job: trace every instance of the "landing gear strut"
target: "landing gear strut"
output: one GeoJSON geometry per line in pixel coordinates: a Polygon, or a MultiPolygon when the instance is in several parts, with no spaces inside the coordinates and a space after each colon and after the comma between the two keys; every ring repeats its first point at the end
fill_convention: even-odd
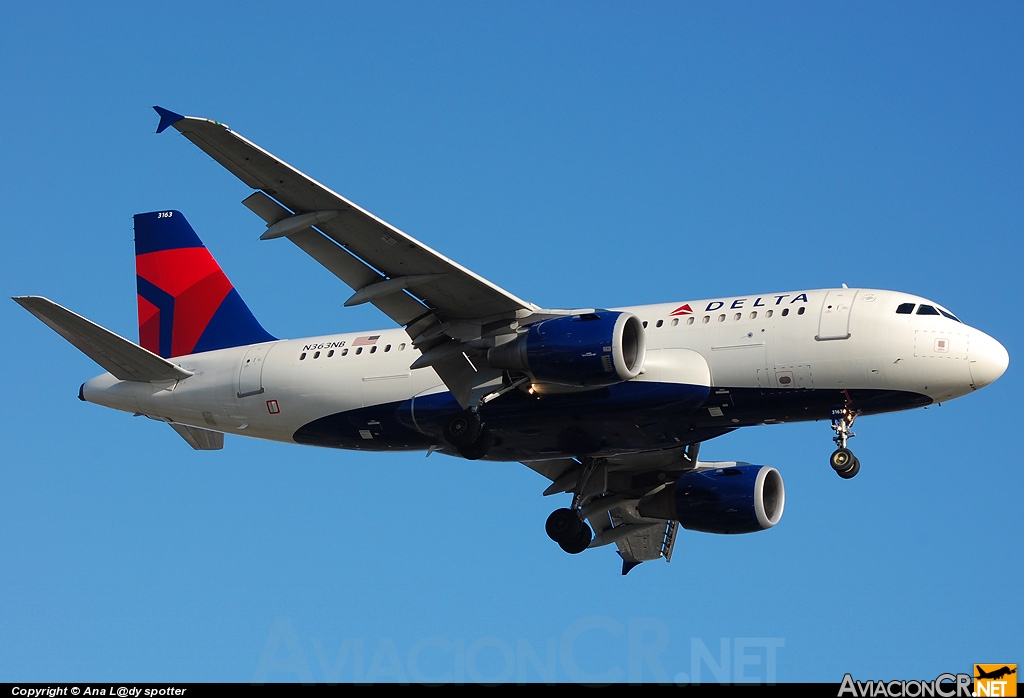
{"type": "Polygon", "coordinates": [[[837,433],[833,440],[838,448],[830,455],[830,465],[841,478],[849,479],[855,476],[860,470],[860,461],[847,446],[847,440],[856,435],[851,430],[858,413],[847,406],[840,408],[832,408],[831,427],[837,433]]]}

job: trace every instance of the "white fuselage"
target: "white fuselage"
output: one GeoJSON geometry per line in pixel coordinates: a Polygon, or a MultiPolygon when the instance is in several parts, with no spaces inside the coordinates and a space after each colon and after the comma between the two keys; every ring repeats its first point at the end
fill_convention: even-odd
{"type": "MultiPolygon", "coordinates": [[[[646,327],[648,360],[637,382],[707,386],[709,398],[695,409],[702,420],[729,419],[729,411],[744,400],[747,407],[722,426],[821,418],[820,411],[790,415],[794,403],[822,404],[823,395],[915,396],[907,401],[880,399],[867,411],[882,412],[949,400],[985,386],[1003,374],[1008,361],[1005,349],[987,334],[965,325],[928,300],[899,292],[843,288],[745,296],[621,308],[638,316],[646,327]],[[715,396],[730,393],[747,397],[716,402],[715,396]],[[785,420],[771,406],[786,403],[785,420]],[[933,314],[919,314],[921,307],[936,309],[933,314]]],[[[412,399],[447,392],[444,384],[432,368],[409,370],[419,354],[401,328],[279,341],[177,357],[172,361],[195,374],[185,380],[160,384],[119,381],[108,373],[90,380],[81,388],[83,400],[165,421],[284,442],[294,442],[298,429],[332,415],[352,415],[354,433],[369,443],[380,437],[373,424],[380,421],[378,406],[398,406],[412,399]]],[[[413,409],[405,423],[425,436],[396,446],[414,448],[438,441],[433,429],[418,425],[413,409]]],[[[529,404],[518,413],[518,423],[529,420],[529,404]]],[[[335,446],[359,448],[341,439],[335,446]]]]}

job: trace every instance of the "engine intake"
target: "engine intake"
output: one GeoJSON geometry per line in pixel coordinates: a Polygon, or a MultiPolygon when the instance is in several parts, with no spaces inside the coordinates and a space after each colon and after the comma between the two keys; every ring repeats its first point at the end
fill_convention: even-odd
{"type": "Polygon", "coordinates": [[[748,533],[771,528],[779,522],[784,511],[785,495],[782,477],[776,469],[770,466],[741,465],[729,467],[700,469],[686,473],[680,477],[672,488],[668,488],[640,502],[639,511],[643,516],[676,520],[686,529],[720,534],[748,533]]]}
{"type": "Polygon", "coordinates": [[[488,361],[492,367],[522,371],[531,375],[536,381],[568,386],[599,387],[611,385],[629,380],[640,374],[646,354],[646,337],[641,321],[631,313],[608,311],[594,312],[545,320],[531,326],[512,341],[488,350],[488,361]]]}

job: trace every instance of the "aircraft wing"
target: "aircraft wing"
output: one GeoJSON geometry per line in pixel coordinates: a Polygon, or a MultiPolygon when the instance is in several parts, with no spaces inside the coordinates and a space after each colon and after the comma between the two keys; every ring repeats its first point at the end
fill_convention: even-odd
{"type": "Polygon", "coordinates": [[[491,283],[368,212],[239,135],[220,122],[194,117],[186,117],[155,106],[160,118],[158,133],[172,126],[251,188],[259,190],[243,202],[264,219],[268,227],[262,238],[287,237],[356,291],[345,305],[371,302],[408,331],[415,345],[425,354],[420,366],[432,365],[464,407],[470,390],[484,380],[465,353],[484,336],[540,309],[491,283]]]}

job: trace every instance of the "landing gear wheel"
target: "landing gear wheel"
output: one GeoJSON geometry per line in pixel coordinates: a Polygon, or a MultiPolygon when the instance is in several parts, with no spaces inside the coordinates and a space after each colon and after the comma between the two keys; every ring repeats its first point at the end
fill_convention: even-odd
{"type": "Polygon", "coordinates": [[[564,551],[570,554],[578,554],[587,549],[593,539],[593,535],[589,525],[581,521],[582,525],[577,536],[571,542],[560,542],[559,545],[564,551]]]}
{"type": "Polygon", "coordinates": [[[587,549],[593,538],[592,530],[579,516],[574,509],[563,508],[555,511],[548,517],[545,528],[549,537],[557,543],[566,552],[570,554],[578,554],[587,549]]]}
{"type": "Polygon", "coordinates": [[[482,426],[482,422],[478,414],[474,412],[466,411],[457,415],[445,425],[444,434],[446,439],[455,446],[459,446],[465,444],[470,444],[476,441],[480,433],[482,426]]]}
{"type": "Polygon", "coordinates": [[[463,457],[470,460],[479,459],[486,455],[492,444],[491,435],[483,424],[479,415],[474,411],[467,410],[453,417],[444,428],[444,437],[458,452],[463,457]]]}
{"type": "Polygon", "coordinates": [[[485,425],[479,432],[475,441],[466,444],[456,445],[456,448],[461,456],[469,460],[476,460],[485,456],[488,452],[493,442],[489,431],[485,425]]]}
{"type": "Polygon", "coordinates": [[[554,541],[560,543],[564,541],[572,541],[578,534],[583,522],[580,519],[578,515],[574,510],[566,508],[562,508],[556,510],[549,515],[545,525],[545,529],[548,536],[554,541]]]}
{"type": "Polygon", "coordinates": [[[830,458],[830,464],[840,477],[847,479],[854,477],[859,472],[860,466],[860,462],[848,448],[839,448],[833,452],[830,458]]]}
{"type": "Polygon", "coordinates": [[[860,467],[860,462],[858,458],[854,458],[853,464],[848,470],[841,472],[837,471],[840,477],[844,479],[851,479],[859,473],[860,467]]]}
{"type": "Polygon", "coordinates": [[[843,448],[839,448],[832,453],[830,459],[830,466],[838,472],[846,470],[850,467],[854,458],[853,454],[849,449],[843,448]]]}

